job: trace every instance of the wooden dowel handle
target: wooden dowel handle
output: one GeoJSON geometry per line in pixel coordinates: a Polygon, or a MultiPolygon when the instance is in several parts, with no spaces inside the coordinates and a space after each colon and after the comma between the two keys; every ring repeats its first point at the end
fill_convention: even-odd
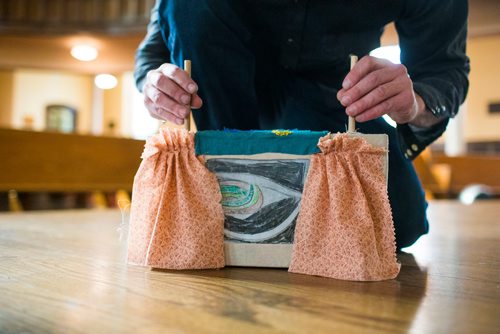
{"type": "MultiPolygon", "coordinates": [[[[185,121],[185,127],[189,132],[191,129],[191,108],[190,110],[191,101],[190,101],[188,106],[190,111],[188,116],[185,121]]],[[[184,60],[184,69],[191,78],[191,60],[184,60]]]]}
{"type": "MultiPolygon", "coordinates": [[[[349,116],[348,121],[348,132],[356,132],[355,123],[355,118],[351,116],[349,116]]],[[[352,70],[353,66],[354,67],[358,60],[358,57],[355,55],[350,55],[350,69],[352,70]]]]}

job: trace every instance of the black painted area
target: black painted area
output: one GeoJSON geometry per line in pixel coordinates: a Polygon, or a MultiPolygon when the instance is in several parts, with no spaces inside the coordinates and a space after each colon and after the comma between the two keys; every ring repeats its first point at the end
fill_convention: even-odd
{"type": "MultiPolygon", "coordinates": [[[[306,175],[308,169],[309,161],[305,159],[303,160],[286,161],[280,160],[261,160],[257,163],[247,164],[238,163],[234,161],[243,161],[236,159],[208,159],[205,166],[213,173],[245,173],[257,175],[265,177],[284,186],[294,190],[302,192],[306,175]]],[[[253,162],[258,160],[249,160],[253,162]]]]}
{"type": "MultiPolygon", "coordinates": [[[[255,234],[265,232],[277,227],[284,222],[286,218],[288,218],[299,204],[300,200],[296,198],[287,198],[267,205],[258,212],[245,219],[240,219],[226,215],[225,224],[225,229],[238,233],[255,234]]],[[[289,232],[286,231],[273,238],[263,241],[266,243],[270,243],[291,242],[289,232]]],[[[295,220],[289,225],[294,225],[295,220]]]]}

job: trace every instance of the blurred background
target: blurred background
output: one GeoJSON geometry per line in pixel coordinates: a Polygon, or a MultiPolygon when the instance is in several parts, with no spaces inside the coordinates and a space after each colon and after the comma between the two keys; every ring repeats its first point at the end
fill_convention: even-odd
{"type": "MultiPolygon", "coordinates": [[[[0,0],[0,211],[101,207],[114,207],[119,202],[129,200],[134,174],[138,167],[145,138],[158,130],[159,123],[148,115],[142,104],[142,97],[135,87],[132,74],[135,50],[145,34],[150,12],[156,0],[0,0]]],[[[479,199],[496,198],[500,195],[500,86],[500,8],[498,0],[470,0],[468,54],[471,60],[470,91],[459,115],[450,124],[445,135],[414,162],[429,199],[457,199],[469,204],[479,199]]],[[[382,37],[382,48],[373,51],[375,55],[398,61],[397,34],[390,24],[382,37]]]]}

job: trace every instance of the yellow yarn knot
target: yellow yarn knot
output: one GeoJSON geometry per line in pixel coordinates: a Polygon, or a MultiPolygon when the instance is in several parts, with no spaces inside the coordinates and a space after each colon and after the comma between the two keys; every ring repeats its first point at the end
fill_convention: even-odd
{"type": "Polygon", "coordinates": [[[278,136],[287,136],[291,134],[293,132],[289,130],[272,130],[272,134],[273,133],[278,136]]]}

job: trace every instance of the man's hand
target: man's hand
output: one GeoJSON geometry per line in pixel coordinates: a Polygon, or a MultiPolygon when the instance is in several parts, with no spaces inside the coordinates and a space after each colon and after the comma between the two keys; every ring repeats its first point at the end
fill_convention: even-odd
{"type": "Polygon", "coordinates": [[[180,125],[184,123],[184,119],[188,117],[190,108],[197,109],[202,106],[202,100],[197,94],[198,86],[189,76],[185,71],[173,64],[165,63],[157,69],[148,72],[146,82],[143,88],[145,105],[152,117],[163,120],[167,120],[180,125]]]}
{"type": "Polygon", "coordinates": [[[419,96],[414,93],[412,82],[407,73],[406,66],[399,64],[394,64],[390,61],[369,56],[365,56],[355,65],[345,78],[342,85],[344,87],[338,92],[337,97],[342,105],[346,107],[346,113],[350,116],[354,116],[357,122],[363,122],[375,119],[386,114],[390,116],[395,122],[401,124],[414,122],[419,118],[418,116],[425,114],[425,105],[419,96]]]}

